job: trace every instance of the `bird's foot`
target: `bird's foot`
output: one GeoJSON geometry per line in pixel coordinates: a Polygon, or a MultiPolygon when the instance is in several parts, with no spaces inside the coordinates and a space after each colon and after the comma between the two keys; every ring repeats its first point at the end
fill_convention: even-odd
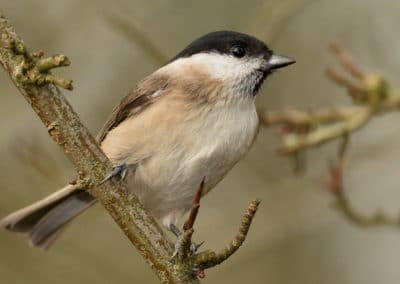
{"type": "Polygon", "coordinates": [[[120,176],[120,179],[123,180],[127,174],[128,168],[126,164],[127,163],[120,163],[118,164],[112,168],[112,169],[106,176],[102,181],[101,184],[102,184],[107,181],[116,176],[120,176]]]}
{"type": "MultiPolygon", "coordinates": [[[[172,258],[174,258],[178,255],[179,251],[181,251],[183,240],[183,234],[181,234],[177,239],[175,245],[174,251],[172,255],[172,258]]],[[[190,251],[191,255],[195,254],[199,248],[199,247],[203,245],[204,241],[198,244],[191,242],[190,247],[190,251]]]]}
{"type": "MultiPolygon", "coordinates": [[[[177,237],[177,239],[175,243],[174,251],[172,255],[172,258],[176,257],[181,250],[182,250],[183,243],[185,242],[184,237],[184,233],[179,230],[174,224],[172,224],[169,226],[169,230],[177,237]]],[[[191,242],[190,247],[190,252],[192,255],[196,253],[199,248],[204,242],[202,242],[198,244],[191,242]]]]}
{"type": "Polygon", "coordinates": [[[199,243],[196,243],[192,242],[190,248],[192,254],[196,253],[199,248],[204,244],[204,241],[203,241],[199,243]]]}

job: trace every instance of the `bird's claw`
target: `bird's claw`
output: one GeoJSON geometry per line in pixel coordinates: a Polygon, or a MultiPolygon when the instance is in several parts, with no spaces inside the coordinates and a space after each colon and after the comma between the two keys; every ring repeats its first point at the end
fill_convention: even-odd
{"type": "MultiPolygon", "coordinates": [[[[178,254],[181,249],[183,240],[183,234],[180,234],[177,238],[174,249],[174,251],[171,258],[175,258],[178,254]]],[[[198,244],[197,244],[193,242],[190,245],[190,252],[192,255],[196,253],[200,246],[203,245],[204,241],[198,244]]]]}
{"type": "Polygon", "coordinates": [[[124,179],[127,173],[128,168],[126,164],[127,163],[120,163],[113,167],[112,169],[101,182],[101,185],[115,176],[120,176],[121,180],[125,180],[124,179]]]}
{"type": "Polygon", "coordinates": [[[191,243],[190,248],[192,254],[195,254],[200,247],[204,244],[204,241],[200,242],[199,244],[197,244],[193,242],[191,243]]]}
{"type": "Polygon", "coordinates": [[[181,249],[182,245],[183,238],[183,234],[180,234],[177,238],[176,242],[175,243],[174,251],[171,258],[175,258],[178,254],[181,249]]]}

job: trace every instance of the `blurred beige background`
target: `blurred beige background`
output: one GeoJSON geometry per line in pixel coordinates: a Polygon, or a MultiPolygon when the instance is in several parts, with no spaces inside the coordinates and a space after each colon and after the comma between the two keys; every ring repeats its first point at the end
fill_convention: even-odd
{"type": "MultiPolygon", "coordinates": [[[[159,66],[137,46],[112,27],[105,18],[109,12],[133,23],[170,58],[194,38],[212,30],[229,29],[250,33],[264,39],[274,50],[297,58],[297,65],[277,73],[268,80],[258,100],[258,105],[268,109],[279,109],[285,106],[296,106],[307,109],[348,103],[344,93],[324,77],[323,69],[333,61],[327,50],[328,43],[335,39],[349,48],[364,67],[381,70],[394,85],[399,85],[400,39],[398,35],[400,2],[393,0],[262,0],[186,1],[138,0],[96,1],[0,0],[0,5],[31,49],[44,49],[47,54],[62,52],[71,58],[72,66],[56,73],[74,79],[75,90],[66,94],[83,121],[95,134],[114,104],[141,78],[159,66]]],[[[204,283],[248,283],[345,284],[400,283],[400,231],[395,228],[361,229],[349,223],[331,206],[333,199],[326,189],[328,161],[335,155],[335,143],[310,151],[307,156],[307,172],[299,178],[292,174],[290,161],[275,155],[273,150],[279,141],[272,130],[263,130],[250,153],[202,203],[195,239],[205,241],[204,248],[221,248],[231,238],[237,227],[242,212],[249,200],[259,196],[263,201],[246,242],[240,251],[224,264],[206,272],[204,283]]],[[[50,251],[44,252],[29,247],[24,237],[0,231],[0,283],[157,283],[155,276],[102,208],[97,206],[75,221],[50,251]]],[[[74,174],[73,168],[50,138],[36,116],[10,82],[4,72],[0,72],[0,131],[0,216],[36,200],[64,185],[74,174]]],[[[400,159],[398,114],[392,114],[375,120],[352,139],[350,158],[346,168],[346,188],[353,205],[360,212],[367,215],[382,207],[389,216],[395,216],[400,212],[399,167],[400,159]]]]}

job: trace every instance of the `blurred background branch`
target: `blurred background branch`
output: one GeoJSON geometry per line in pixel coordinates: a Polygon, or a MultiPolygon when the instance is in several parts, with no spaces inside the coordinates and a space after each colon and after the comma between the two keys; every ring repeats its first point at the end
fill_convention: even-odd
{"type": "Polygon", "coordinates": [[[330,166],[330,176],[329,189],[335,198],[334,207],[349,221],[356,225],[364,228],[382,226],[389,226],[398,227],[400,224],[400,217],[396,218],[392,218],[387,216],[381,211],[376,212],[373,216],[365,216],[357,212],[352,206],[346,194],[344,186],[344,167],[349,144],[349,135],[347,134],[342,137],[342,140],[338,150],[337,161],[330,166]]]}
{"type": "Polygon", "coordinates": [[[326,73],[329,78],[338,85],[347,89],[349,96],[353,102],[353,106],[349,106],[330,108],[311,111],[303,111],[295,109],[288,109],[280,111],[260,111],[259,115],[262,125],[266,127],[278,126],[280,135],[282,139],[282,145],[277,148],[278,152],[286,155],[291,154],[335,140],[346,135],[350,135],[368,123],[370,119],[380,114],[396,111],[400,109],[400,95],[396,93],[388,84],[385,78],[381,75],[377,73],[367,73],[361,70],[353,61],[349,54],[339,44],[335,44],[330,47],[335,56],[354,80],[349,80],[345,76],[340,74],[332,68],[328,68],[326,73]]]}
{"type": "Polygon", "coordinates": [[[326,71],[328,78],[341,87],[346,88],[353,105],[349,106],[330,108],[306,112],[295,109],[288,109],[280,111],[260,111],[259,115],[261,123],[266,127],[279,127],[278,132],[282,140],[282,145],[278,147],[277,152],[284,155],[294,155],[295,159],[298,153],[307,149],[332,141],[341,139],[343,140],[339,148],[337,162],[330,168],[330,189],[336,198],[335,207],[342,212],[345,217],[354,224],[364,227],[370,227],[386,225],[395,226],[400,226],[400,217],[395,219],[385,216],[381,211],[370,217],[362,216],[353,209],[344,192],[343,177],[343,167],[351,135],[369,122],[374,117],[381,114],[400,110],[400,95],[393,90],[384,77],[378,73],[368,73],[362,70],[354,61],[351,55],[338,44],[333,44],[329,47],[336,58],[353,79],[349,79],[329,66],[326,71]]]}

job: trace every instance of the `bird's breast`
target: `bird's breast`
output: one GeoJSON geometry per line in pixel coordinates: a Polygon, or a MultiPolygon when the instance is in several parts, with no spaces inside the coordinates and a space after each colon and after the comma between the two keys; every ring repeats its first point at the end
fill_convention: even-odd
{"type": "Polygon", "coordinates": [[[159,145],[152,155],[137,166],[134,178],[134,184],[133,188],[143,202],[155,215],[160,217],[173,210],[180,209],[184,212],[190,208],[194,196],[203,178],[205,178],[205,193],[212,189],[247,152],[252,144],[258,130],[258,119],[253,100],[246,100],[241,98],[238,103],[227,106],[223,103],[212,107],[206,106],[202,109],[193,110],[164,133],[161,137],[155,133],[159,139],[159,145]]]}

